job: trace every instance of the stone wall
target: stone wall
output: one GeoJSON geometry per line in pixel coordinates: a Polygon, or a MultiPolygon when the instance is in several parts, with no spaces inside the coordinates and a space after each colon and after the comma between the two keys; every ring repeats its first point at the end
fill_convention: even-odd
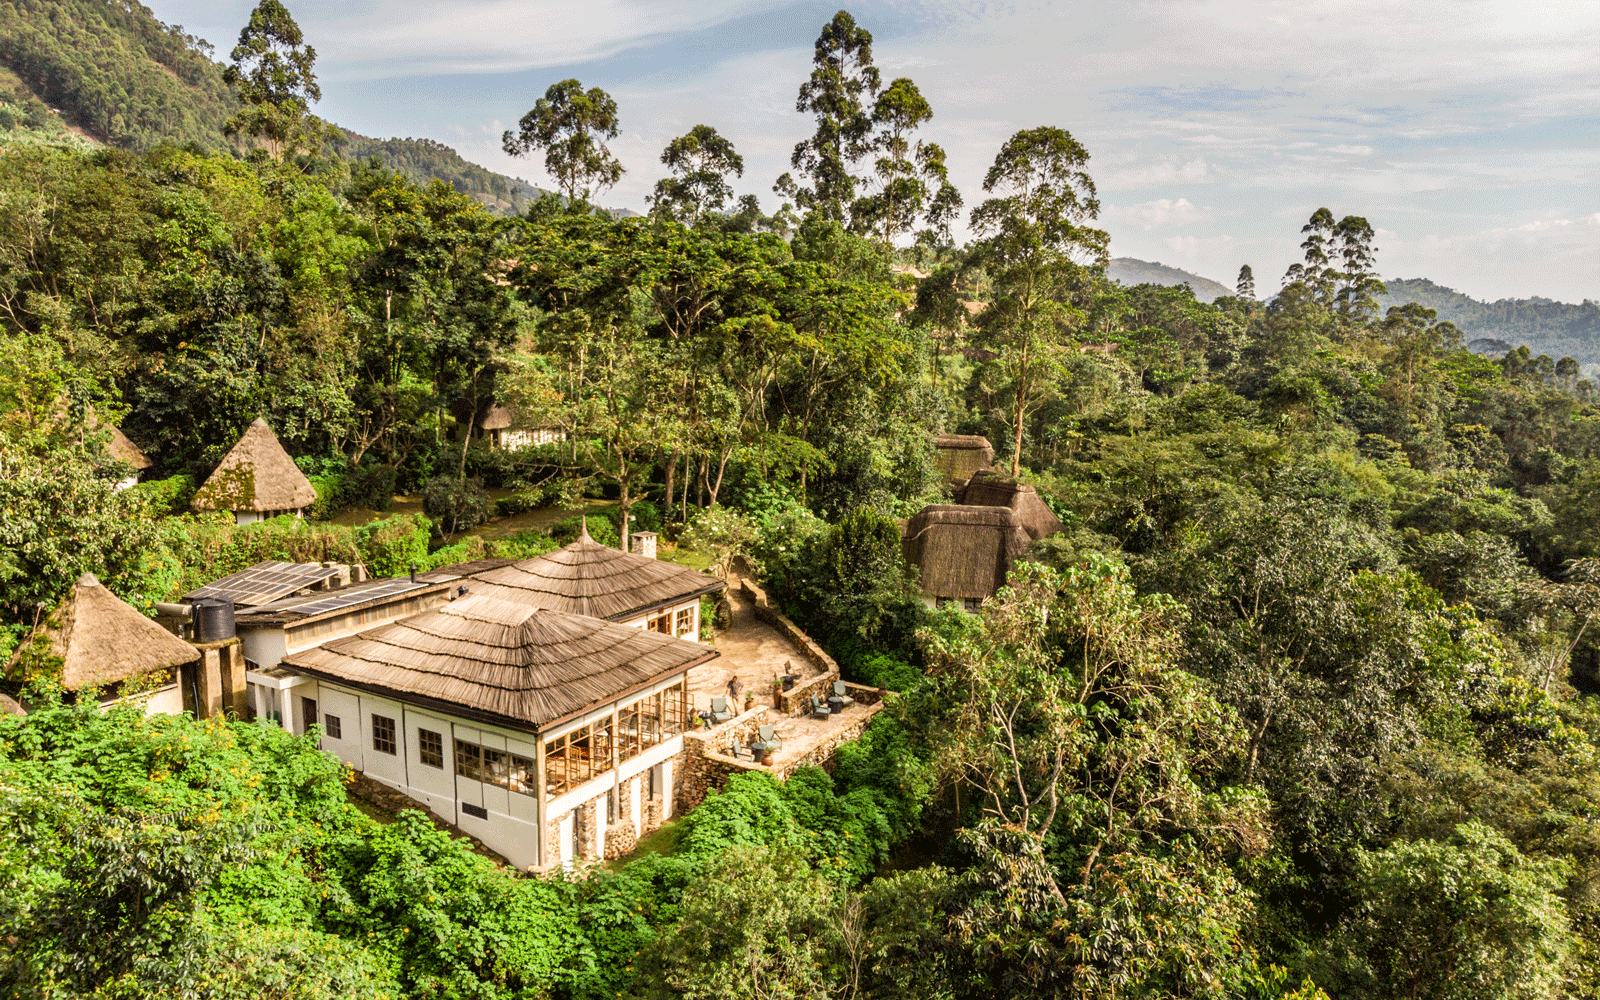
{"type": "Polygon", "coordinates": [[[785,761],[770,770],[781,779],[785,779],[803,766],[811,765],[820,766],[832,773],[834,753],[838,747],[859,737],[877,713],[885,707],[881,702],[862,709],[852,709],[850,717],[834,724],[838,727],[828,733],[826,737],[801,756],[785,761]]]}
{"type": "Polygon", "coordinates": [[[809,695],[825,698],[840,675],[838,664],[828,654],[791,620],[773,607],[762,588],[741,577],[740,586],[745,595],[750,599],[757,618],[770,626],[800,651],[801,655],[822,673],[818,676],[804,679],[777,696],[776,709],[786,715],[801,715],[809,712],[809,695]]]}
{"type": "Polygon", "coordinates": [[[693,809],[703,801],[708,789],[721,787],[727,776],[737,770],[764,769],[747,759],[735,759],[729,752],[733,745],[747,746],[762,725],[767,724],[770,707],[758,706],[709,730],[692,730],[684,734],[684,753],[680,760],[676,783],[675,812],[680,813],[693,809]]]}

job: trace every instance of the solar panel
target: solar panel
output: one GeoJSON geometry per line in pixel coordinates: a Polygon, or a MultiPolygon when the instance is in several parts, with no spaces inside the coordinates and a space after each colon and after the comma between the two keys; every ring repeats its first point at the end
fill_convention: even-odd
{"type": "Polygon", "coordinates": [[[265,561],[215,581],[184,596],[184,600],[191,602],[208,598],[230,598],[237,607],[254,607],[269,603],[339,575],[338,570],[315,563],[294,563],[265,561]]]}
{"type": "Polygon", "coordinates": [[[318,616],[373,601],[433,586],[423,581],[412,582],[408,577],[372,581],[335,590],[277,600],[267,605],[252,608],[249,614],[274,615],[292,615],[297,618],[318,616]]]}

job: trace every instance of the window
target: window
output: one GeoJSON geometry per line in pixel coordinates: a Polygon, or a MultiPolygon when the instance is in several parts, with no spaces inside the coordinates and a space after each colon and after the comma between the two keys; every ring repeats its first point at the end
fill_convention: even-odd
{"type": "Polygon", "coordinates": [[[455,761],[457,774],[475,780],[482,780],[482,750],[480,746],[457,739],[455,743],[455,761]]]}
{"type": "Polygon", "coordinates": [[[510,768],[507,785],[509,790],[523,795],[537,796],[536,767],[534,761],[517,754],[510,754],[510,768]]]}
{"type": "MultiPolygon", "coordinates": [[[[523,756],[494,748],[482,746],[458,739],[454,741],[456,770],[460,776],[506,788],[523,795],[533,796],[537,794],[535,761],[523,756]]],[[[419,729],[419,742],[425,741],[424,731],[419,729]]],[[[437,734],[427,734],[438,739],[437,734]]]]}
{"type": "Polygon", "coordinates": [[[419,728],[418,733],[419,754],[420,762],[426,766],[443,769],[443,753],[442,734],[419,728]]]}
{"type": "Polygon", "coordinates": [[[607,807],[607,826],[614,825],[616,821],[617,804],[616,799],[616,790],[613,789],[608,792],[606,797],[607,807]]]}
{"type": "Polygon", "coordinates": [[[306,697],[301,697],[301,707],[304,727],[308,729],[318,723],[318,717],[317,704],[316,700],[306,697]]]}
{"type": "Polygon", "coordinates": [[[559,794],[612,770],[625,750],[626,731],[620,726],[614,729],[612,720],[608,717],[562,735],[546,743],[546,789],[549,794],[559,794]]]}
{"type": "Polygon", "coordinates": [[[323,716],[325,732],[328,737],[335,739],[342,739],[342,727],[340,717],[329,714],[323,716]]]}
{"type": "Polygon", "coordinates": [[[694,624],[695,611],[693,607],[680,609],[676,612],[675,635],[680,638],[686,636],[693,639],[695,631],[694,624]]]}
{"type": "Polygon", "coordinates": [[[482,774],[480,780],[503,787],[507,787],[509,783],[508,755],[503,751],[487,747],[483,747],[482,752],[483,759],[482,774]]]}
{"type": "Polygon", "coordinates": [[[671,635],[672,633],[672,614],[669,612],[647,620],[646,628],[650,631],[671,635]]]}
{"type": "Polygon", "coordinates": [[[392,755],[396,754],[396,739],[395,720],[391,718],[372,714],[372,744],[375,751],[392,755]]]}
{"type": "Polygon", "coordinates": [[[982,598],[965,598],[963,604],[963,609],[968,612],[980,612],[983,602],[982,598]]]}

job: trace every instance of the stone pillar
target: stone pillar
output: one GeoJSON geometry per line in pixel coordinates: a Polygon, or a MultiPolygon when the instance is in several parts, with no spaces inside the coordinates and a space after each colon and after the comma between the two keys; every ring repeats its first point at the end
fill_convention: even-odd
{"type": "Polygon", "coordinates": [[[193,712],[200,720],[221,713],[231,713],[241,718],[246,717],[248,703],[242,643],[238,636],[216,642],[195,644],[201,658],[186,675],[180,674],[180,683],[184,683],[185,709],[193,712]],[[194,689],[188,686],[190,678],[198,689],[199,703],[194,704],[194,689]]]}
{"type": "Polygon", "coordinates": [[[631,553],[653,559],[657,558],[657,548],[658,536],[656,532],[640,531],[631,534],[631,553]]]}

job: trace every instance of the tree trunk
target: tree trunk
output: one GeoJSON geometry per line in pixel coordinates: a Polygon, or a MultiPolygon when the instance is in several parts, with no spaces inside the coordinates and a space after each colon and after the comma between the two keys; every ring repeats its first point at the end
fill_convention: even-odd
{"type": "Polygon", "coordinates": [[[666,464],[665,477],[665,502],[664,509],[666,518],[670,518],[674,502],[674,488],[675,472],[679,454],[674,450],[666,464]]]}
{"type": "Polygon", "coordinates": [[[687,510],[690,487],[690,456],[686,451],[683,457],[683,481],[681,493],[681,511],[679,524],[687,524],[687,510]]]}
{"type": "Polygon", "coordinates": [[[619,547],[622,552],[626,553],[630,551],[629,536],[628,530],[632,503],[629,479],[624,475],[620,480],[619,511],[619,547]]]}

